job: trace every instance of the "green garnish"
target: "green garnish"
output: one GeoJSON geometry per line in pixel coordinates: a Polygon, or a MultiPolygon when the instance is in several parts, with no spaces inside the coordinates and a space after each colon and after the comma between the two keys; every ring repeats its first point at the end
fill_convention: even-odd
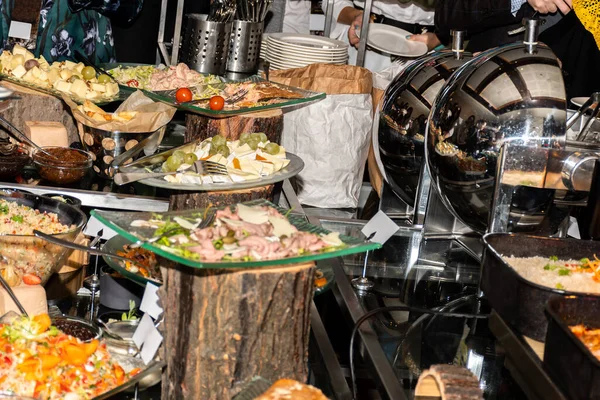
{"type": "Polygon", "coordinates": [[[126,313],[124,312],[121,317],[121,321],[126,321],[137,320],[137,318],[135,315],[137,309],[133,300],[129,300],[129,311],[126,313]]]}
{"type": "Polygon", "coordinates": [[[570,272],[572,272],[568,269],[562,268],[558,270],[558,275],[561,276],[566,276],[570,275],[570,272]]]}
{"type": "Polygon", "coordinates": [[[559,268],[559,265],[546,264],[544,267],[544,270],[548,270],[553,271],[558,268],[559,268]]]}
{"type": "Polygon", "coordinates": [[[564,290],[565,288],[562,284],[558,283],[559,284],[556,284],[555,288],[557,289],[564,290]]]}
{"type": "Polygon", "coordinates": [[[551,261],[558,261],[558,257],[556,256],[550,256],[549,259],[551,261]]]}
{"type": "Polygon", "coordinates": [[[3,214],[7,214],[9,212],[9,208],[7,204],[2,204],[0,207],[0,212],[3,214]]]}
{"type": "Polygon", "coordinates": [[[163,237],[157,241],[157,243],[166,246],[170,246],[171,244],[168,238],[167,237],[163,237]]]}
{"type": "Polygon", "coordinates": [[[222,249],[223,247],[223,240],[219,239],[212,241],[212,243],[215,249],[218,250],[222,249]]]}
{"type": "Polygon", "coordinates": [[[284,217],[287,218],[288,218],[289,214],[290,215],[294,208],[293,207],[289,209],[288,209],[285,214],[284,217]]]}
{"type": "Polygon", "coordinates": [[[22,223],[23,221],[23,216],[21,215],[15,215],[11,217],[11,220],[15,222],[22,223]]]}

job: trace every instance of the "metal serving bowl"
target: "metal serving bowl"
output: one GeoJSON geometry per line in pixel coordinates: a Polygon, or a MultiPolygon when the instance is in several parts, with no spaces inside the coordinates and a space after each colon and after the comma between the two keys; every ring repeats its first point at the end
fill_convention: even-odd
{"type": "Polygon", "coordinates": [[[445,50],[424,57],[410,65],[399,74],[387,88],[381,112],[377,137],[378,149],[387,181],[394,193],[408,205],[414,204],[421,174],[423,170],[424,144],[424,139],[426,135],[426,124],[430,111],[439,92],[442,87],[456,69],[473,58],[470,53],[462,53],[462,58],[457,58],[455,53],[450,50],[445,50]]]}
{"type": "Polygon", "coordinates": [[[502,144],[508,141],[516,144],[534,147],[565,148],[566,98],[564,81],[558,60],[549,48],[542,44],[534,46],[516,43],[488,50],[458,69],[443,87],[433,106],[427,126],[427,142],[425,154],[432,182],[447,208],[459,219],[472,229],[479,232],[486,231],[494,191],[497,161],[502,144]]]}

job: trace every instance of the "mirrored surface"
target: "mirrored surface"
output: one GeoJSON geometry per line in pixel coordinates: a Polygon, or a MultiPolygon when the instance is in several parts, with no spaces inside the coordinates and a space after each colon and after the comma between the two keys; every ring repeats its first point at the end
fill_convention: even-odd
{"type": "Polygon", "coordinates": [[[444,84],[456,69],[472,58],[471,53],[462,53],[462,57],[458,60],[452,51],[447,50],[425,56],[410,65],[395,78],[386,91],[380,117],[378,132],[379,153],[384,167],[387,180],[395,194],[407,204],[412,206],[415,201],[416,194],[423,165],[424,149],[424,140],[426,133],[426,122],[435,99],[444,84]]]}
{"type": "Polygon", "coordinates": [[[507,141],[530,147],[565,148],[566,96],[562,74],[558,60],[549,48],[541,44],[532,52],[523,44],[512,44],[487,51],[458,69],[441,91],[432,109],[428,125],[426,157],[433,184],[448,209],[463,222],[476,231],[483,232],[487,227],[495,182],[496,170],[500,148],[507,141]]]}

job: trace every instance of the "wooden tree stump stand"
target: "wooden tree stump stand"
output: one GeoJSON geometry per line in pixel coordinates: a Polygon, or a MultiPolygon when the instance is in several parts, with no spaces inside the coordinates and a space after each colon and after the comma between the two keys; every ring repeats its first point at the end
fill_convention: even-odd
{"type": "MultiPolygon", "coordinates": [[[[231,399],[254,377],[259,376],[272,381],[285,377],[303,381],[307,379],[308,346],[310,323],[310,309],[314,288],[314,263],[246,269],[196,269],[180,265],[162,269],[164,283],[160,292],[165,314],[163,354],[167,363],[162,382],[162,400],[178,399],[231,399]]],[[[186,142],[211,137],[219,133],[233,141],[245,132],[264,132],[271,141],[279,143],[283,126],[283,118],[281,110],[232,117],[218,120],[191,114],[186,115],[186,142]]],[[[195,209],[232,204],[261,198],[273,200],[273,184],[263,187],[234,191],[206,192],[174,192],[170,199],[170,210],[195,209]]]]}
{"type": "Polygon", "coordinates": [[[285,377],[305,381],[307,377],[307,357],[310,322],[310,303],[312,298],[314,272],[313,263],[252,269],[200,270],[179,265],[174,268],[163,268],[163,289],[166,293],[164,300],[166,334],[164,343],[167,366],[163,374],[162,399],[230,399],[236,394],[254,377],[259,376],[272,381],[285,377]]]}
{"type": "Polygon", "coordinates": [[[270,141],[280,144],[281,136],[283,129],[283,114],[281,110],[269,110],[262,112],[254,113],[236,116],[228,118],[216,119],[200,115],[188,113],[186,116],[186,126],[185,143],[190,142],[196,139],[205,139],[219,134],[231,140],[237,140],[242,133],[262,132],[266,134],[270,141]]]}

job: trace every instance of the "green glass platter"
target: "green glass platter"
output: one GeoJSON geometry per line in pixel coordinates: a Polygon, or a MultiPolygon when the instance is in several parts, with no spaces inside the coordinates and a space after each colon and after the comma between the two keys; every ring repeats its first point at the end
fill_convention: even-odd
{"type": "MultiPolygon", "coordinates": [[[[0,73],[0,79],[6,81],[10,82],[23,87],[47,94],[61,99],[65,96],[70,98],[74,102],[78,104],[83,104],[87,100],[76,96],[67,94],[52,88],[41,87],[3,73],[0,73]]],[[[109,97],[101,97],[94,99],[89,99],[89,101],[97,105],[102,105],[111,103],[117,101],[124,101],[133,91],[122,92],[120,84],[119,86],[119,92],[113,96],[109,97]]]]}
{"type": "MultiPolygon", "coordinates": [[[[327,252],[311,252],[296,256],[279,259],[265,260],[204,262],[195,259],[183,257],[167,250],[160,244],[145,243],[142,247],[172,261],[195,268],[252,268],[266,266],[302,263],[326,259],[374,250],[380,248],[380,244],[349,236],[339,235],[344,245],[327,252]]],[[[204,209],[191,210],[160,213],[140,212],[123,212],[92,210],[91,214],[105,225],[132,242],[149,239],[154,236],[155,229],[147,227],[131,227],[132,222],[138,220],[145,220],[161,218],[164,220],[175,217],[190,218],[201,218],[204,214],[204,209]]],[[[275,208],[283,215],[287,215],[288,221],[299,230],[319,234],[329,234],[328,230],[309,224],[303,216],[297,215],[266,200],[260,199],[243,203],[248,206],[270,206],[275,208]]],[[[215,209],[222,209],[235,206],[222,206],[215,209]]]]}
{"type": "MultiPolygon", "coordinates": [[[[103,259],[106,263],[109,266],[127,279],[144,286],[149,282],[157,286],[161,286],[162,282],[152,279],[147,278],[139,274],[128,271],[125,267],[123,261],[108,257],[103,256],[103,259]]],[[[115,254],[120,251],[123,251],[123,246],[133,243],[122,236],[117,235],[108,240],[103,246],[103,250],[110,253],[115,254]]]]}
{"type": "MultiPolygon", "coordinates": [[[[178,103],[175,98],[176,90],[151,92],[144,90],[145,94],[154,100],[168,104],[182,110],[215,118],[221,118],[251,113],[273,109],[283,109],[319,101],[325,98],[327,94],[302,89],[280,84],[273,82],[269,82],[273,85],[281,89],[290,91],[301,95],[301,98],[289,99],[283,99],[275,103],[256,106],[231,109],[213,110],[209,108],[187,103],[178,103]]],[[[259,82],[267,82],[259,76],[254,76],[242,81],[232,81],[209,85],[214,88],[223,89],[228,85],[246,81],[259,82]]]]}

